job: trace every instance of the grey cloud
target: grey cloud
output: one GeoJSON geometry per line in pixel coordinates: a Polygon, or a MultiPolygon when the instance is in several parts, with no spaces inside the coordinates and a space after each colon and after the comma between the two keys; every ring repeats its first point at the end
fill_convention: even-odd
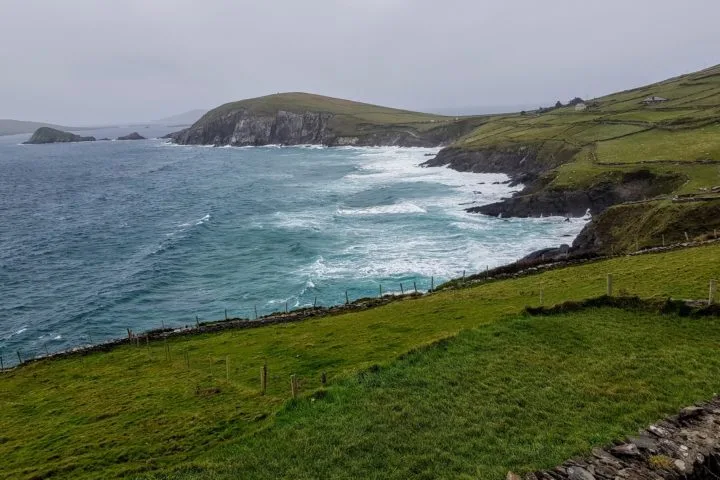
{"type": "Polygon", "coordinates": [[[687,0],[681,3],[667,0],[608,0],[601,2],[514,0],[303,0],[245,1],[233,0],[63,0],[0,0],[0,56],[4,65],[0,81],[0,117],[81,124],[153,119],[195,108],[212,107],[228,101],[275,92],[300,90],[413,109],[446,107],[539,104],[576,96],[597,96],[718,63],[715,19],[720,15],[720,4],[714,0],[687,0]]]}

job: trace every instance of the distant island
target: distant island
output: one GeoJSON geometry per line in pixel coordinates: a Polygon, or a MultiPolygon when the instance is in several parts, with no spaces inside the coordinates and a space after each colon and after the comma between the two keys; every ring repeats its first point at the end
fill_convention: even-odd
{"type": "Polygon", "coordinates": [[[130,134],[125,136],[118,137],[117,140],[123,141],[128,140],[145,140],[146,138],[142,136],[138,133],[134,132],[130,134]]]}
{"type": "Polygon", "coordinates": [[[0,119],[0,136],[23,134],[31,133],[42,127],[48,127],[65,131],[71,130],[76,131],[93,129],[95,127],[76,127],[62,126],[43,122],[27,121],[23,121],[8,119],[0,119]]]}
{"type": "Polygon", "coordinates": [[[23,144],[41,144],[60,143],[81,142],[96,141],[96,137],[89,136],[85,137],[68,132],[48,127],[39,127],[34,133],[30,139],[23,144]]]}

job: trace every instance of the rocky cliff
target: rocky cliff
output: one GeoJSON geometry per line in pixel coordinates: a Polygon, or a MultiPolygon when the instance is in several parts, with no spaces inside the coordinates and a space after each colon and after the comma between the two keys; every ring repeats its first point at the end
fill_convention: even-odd
{"type": "MultiPolygon", "coordinates": [[[[660,175],[643,168],[609,177],[603,181],[577,188],[559,187],[553,185],[550,171],[569,161],[578,151],[568,146],[553,151],[551,155],[531,146],[514,146],[504,148],[477,150],[465,150],[457,148],[445,148],[434,158],[426,162],[424,166],[448,166],[456,170],[480,173],[506,173],[516,182],[526,185],[522,191],[509,198],[496,203],[467,209],[468,212],[504,217],[571,216],[577,217],[584,216],[588,211],[595,217],[580,234],[571,247],[566,247],[564,251],[535,253],[552,256],[556,254],[604,252],[611,243],[610,227],[600,228],[609,223],[608,219],[619,218],[616,214],[602,215],[611,207],[629,202],[637,202],[672,192],[687,179],[679,174],[660,175]]],[[[611,224],[618,228],[622,222],[616,221],[611,224]]]]}
{"type": "Polygon", "coordinates": [[[280,110],[272,114],[259,114],[246,110],[240,110],[218,117],[200,121],[189,128],[168,136],[174,143],[192,145],[206,145],[259,146],[272,144],[287,145],[317,144],[331,146],[380,146],[433,147],[447,143],[472,128],[459,122],[451,128],[440,126],[423,131],[417,131],[412,128],[387,125],[380,128],[376,126],[363,128],[353,131],[341,131],[335,124],[336,117],[333,113],[307,111],[300,113],[280,110]]]}
{"type": "Polygon", "coordinates": [[[288,145],[317,144],[332,146],[379,146],[384,145],[429,147],[447,144],[474,129],[485,120],[480,117],[454,118],[395,109],[302,93],[286,93],[246,100],[223,105],[209,112],[189,128],[166,136],[177,144],[206,145],[258,146],[272,144],[288,145]]]}
{"type": "Polygon", "coordinates": [[[220,116],[201,120],[189,128],[171,135],[171,139],[179,144],[212,145],[255,146],[273,144],[295,145],[300,144],[328,144],[331,138],[327,124],[332,115],[318,112],[306,112],[301,114],[279,110],[274,115],[264,114],[259,114],[246,110],[239,110],[220,116]]]}
{"type": "Polygon", "coordinates": [[[91,136],[85,137],[67,132],[47,127],[42,127],[37,129],[29,140],[24,144],[42,144],[59,143],[78,142],[95,141],[96,139],[91,136]]]}

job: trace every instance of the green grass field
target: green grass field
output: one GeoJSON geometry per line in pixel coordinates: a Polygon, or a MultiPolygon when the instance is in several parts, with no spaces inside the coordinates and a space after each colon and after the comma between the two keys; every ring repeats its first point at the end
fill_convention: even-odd
{"type": "MultiPolygon", "coordinates": [[[[565,107],[540,114],[529,112],[524,115],[514,114],[494,117],[478,128],[458,141],[452,146],[468,150],[485,149],[505,149],[534,147],[542,155],[550,157],[555,155],[559,146],[577,148],[578,154],[549,174],[551,178],[562,177],[556,184],[569,188],[582,188],[607,179],[606,173],[620,164],[631,169],[648,168],[647,162],[665,161],[688,162],[713,160],[720,161],[720,65],[708,69],[632,90],[590,100],[588,110],[578,112],[572,107],[565,107]],[[640,102],[650,94],[667,98],[668,102],[647,106],[640,102]],[[587,160],[588,148],[594,152],[590,166],[587,160]],[[573,177],[579,179],[575,185],[573,177]]],[[[695,192],[708,185],[720,185],[720,171],[696,170],[682,170],[695,192]]],[[[682,193],[691,193],[687,187],[682,193]]]]}
{"type": "MultiPolygon", "coordinates": [[[[720,244],[662,254],[621,258],[510,280],[494,282],[465,289],[444,291],[423,298],[401,300],[380,308],[284,325],[169,340],[171,359],[166,359],[164,343],[138,347],[123,346],[109,352],[34,363],[2,375],[0,394],[0,457],[9,478],[104,478],[163,471],[191,462],[218,461],[212,451],[223,457],[253,438],[260,443],[287,414],[275,415],[290,399],[289,379],[292,374],[298,375],[303,396],[321,388],[320,375],[326,371],[331,388],[346,388],[357,373],[376,365],[398,367],[397,359],[409,351],[452,336],[463,330],[502,323],[529,305],[538,305],[541,288],[547,305],[604,294],[606,273],[615,273],[616,292],[648,297],[705,298],[709,279],[720,277],[720,244]],[[259,393],[259,373],[264,361],[269,365],[269,388],[265,396],[259,393]]],[[[660,411],[643,405],[646,415],[635,418],[639,422],[660,411]]],[[[676,395],[663,404],[663,408],[688,398],[676,395]]],[[[628,423],[608,427],[605,435],[613,434],[628,423]]],[[[420,410],[416,413],[431,423],[430,411],[420,410]]],[[[593,440],[581,436],[572,449],[593,440]]],[[[705,393],[689,382],[686,387],[700,395],[705,393]]],[[[514,371],[510,368],[504,374],[513,382],[514,371]]],[[[362,459],[353,468],[364,468],[362,459]]],[[[645,334],[655,336],[652,327],[645,334]]],[[[482,457],[467,458],[471,463],[482,457]]]]}
{"type": "Polygon", "coordinates": [[[413,353],[391,365],[343,380],[317,396],[303,399],[284,408],[268,431],[207,454],[171,475],[160,475],[155,478],[209,479],[326,478],[428,479],[447,478],[500,479],[510,470],[521,473],[556,466],[572,456],[587,454],[593,446],[608,444],[690,404],[711,397],[720,387],[720,321],[716,319],[694,319],[604,308],[551,317],[516,317],[459,333],[455,338],[413,353]]]}

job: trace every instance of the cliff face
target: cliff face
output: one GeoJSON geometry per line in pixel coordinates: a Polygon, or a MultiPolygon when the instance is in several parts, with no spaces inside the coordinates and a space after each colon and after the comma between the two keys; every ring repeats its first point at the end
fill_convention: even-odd
{"type": "Polygon", "coordinates": [[[177,143],[195,145],[228,145],[239,146],[277,144],[293,145],[302,144],[326,144],[329,138],[327,124],[332,115],[328,114],[309,112],[302,114],[284,111],[279,111],[274,115],[260,115],[244,110],[239,110],[222,116],[205,121],[200,121],[191,127],[170,136],[177,143]]]}
{"type": "Polygon", "coordinates": [[[265,113],[260,114],[248,110],[242,109],[221,115],[201,119],[189,128],[166,136],[177,144],[196,145],[206,145],[259,146],[271,144],[289,145],[316,144],[331,146],[382,146],[433,147],[446,144],[476,127],[476,121],[466,119],[450,122],[420,131],[409,125],[362,125],[350,130],[338,127],[342,122],[334,113],[307,111],[301,113],[279,110],[273,114],[265,113]]]}
{"type": "Polygon", "coordinates": [[[625,174],[613,181],[603,182],[579,189],[555,188],[548,184],[550,179],[543,177],[544,174],[568,161],[578,151],[571,148],[560,150],[549,156],[539,155],[537,151],[531,147],[518,147],[514,149],[467,151],[451,148],[444,149],[433,159],[425,163],[424,166],[441,166],[446,165],[456,170],[480,173],[504,173],[510,176],[514,182],[526,184],[526,189],[512,197],[496,203],[467,209],[468,212],[507,217],[562,216],[584,216],[588,210],[594,215],[600,214],[613,205],[640,200],[671,192],[685,180],[680,175],[658,176],[647,170],[640,170],[625,174]]]}
{"type": "Polygon", "coordinates": [[[25,144],[42,144],[59,143],[78,142],[95,141],[96,139],[90,136],[86,137],[70,133],[47,127],[42,127],[37,129],[32,136],[25,144]]]}
{"type": "MultiPolygon", "coordinates": [[[[550,155],[533,147],[514,147],[469,151],[456,148],[446,148],[423,166],[448,166],[456,170],[480,173],[504,173],[510,176],[514,182],[525,184],[525,189],[511,197],[496,203],[467,209],[468,212],[503,217],[569,216],[580,217],[589,211],[594,217],[571,246],[560,254],[605,252],[613,242],[620,249],[615,232],[627,231],[630,226],[643,226],[632,238],[642,238],[642,231],[652,231],[639,215],[648,209],[647,204],[636,204],[623,209],[610,207],[652,198],[672,192],[687,180],[680,174],[656,174],[646,169],[627,172],[591,185],[573,188],[554,186],[548,172],[570,160],[578,151],[571,149],[558,149],[550,155]],[[623,216],[617,212],[631,210],[637,213],[635,217],[623,216]]],[[[655,232],[658,239],[664,234],[670,240],[672,232],[683,231],[689,227],[668,226],[655,232]]],[[[697,214],[677,214],[671,218],[697,218],[697,214]]],[[[668,214],[665,208],[648,223],[655,224],[659,222],[656,217],[668,214]]],[[[537,253],[551,256],[558,252],[541,252],[537,253]]],[[[701,225],[710,225],[706,219],[701,225]]]]}

